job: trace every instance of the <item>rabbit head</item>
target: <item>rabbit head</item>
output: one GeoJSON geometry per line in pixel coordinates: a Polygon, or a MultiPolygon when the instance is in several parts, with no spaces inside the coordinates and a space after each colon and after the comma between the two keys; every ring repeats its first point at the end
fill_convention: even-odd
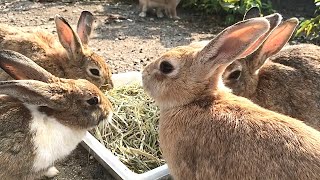
{"type": "Polygon", "coordinates": [[[80,129],[89,129],[97,125],[103,120],[108,119],[112,111],[112,107],[109,101],[98,88],[87,80],[81,79],[76,80],[59,78],[46,71],[30,59],[16,52],[7,50],[0,50],[0,67],[3,69],[16,80],[0,82],[0,94],[5,94],[15,98],[28,105],[33,105],[39,109],[39,111],[48,115],[56,118],[60,123],[73,128],[80,129]]]}
{"type": "Polygon", "coordinates": [[[300,121],[263,108],[246,99],[227,92],[222,82],[222,75],[229,64],[240,57],[244,57],[256,50],[253,45],[269,31],[270,25],[268,20],[264,18],[253,18],[238,23],[225,29],[212,40],[203,48],[188,46],[174,48],[165,53],[158,59],[149,64],[143,71],[143,86],[147,93],[154,99],[160,108],[159,133],[159,142],[165,159],[168,164],[169,170],[175,179],[290,179],[294,178],[301,179],[316,179],[320,172],[320,132],[306,125],[300,121]]]}
{"type": "Polygon", "coordinates": [[[17,80],[0,81],[0,131],[1,129],[0,138],[1,149],[0,158],[0,179],[33,179],[43,175],[51,177],[56,175],[59,171],[53,166],[54,162],[65,157],[73,151],[85,135],[86,131],[98,125],[101,121],[111,119],[112,107],[110,102],[96,86],[87,80],[81,79],[74,80],[70,79],[58,78],[39,66],[35,62],[23,55],[10,50],[0,50],[0,68],[17,80]]]}
{"type": "Polygon", "coordinates": [[[98,86],[108,84],[112,87],[113,85],[111,79],[111,71],[103,57],[102,57],[91,50],[88,45],[90,36],[93,28],[94,17],[91,13],[87,11],[83,11],[78,21],[77,28],[77,32],[74,31],[69,24],[62,16],[56,15],[55,18],[56,27],[60,43],[66,51],[68,56],[67,68],[65,68],[66,77],[71,79],[75,79],[79,78],[86,79],[98,86]]]}
{"type": "Polygon", "coordinates": [[[279,26],[279,21],[273,23],[270,20],[271,28],[268,33],[266,33],[264,37],[260,38],[261,42],[257,44],[259,48],[251,54],[245,57],[239,59],[231,64],[225,71],[223,75],[223,80],[224,84],[232,90],[234,94],[242,96],[249,97],[256,91],[257,85],[259,81],[259,71],[267,61],[269,57],[279,52],[288,41],[291,37],[295,29],[298,24],[298,20],[294,17],[283,22],[279,26]]]}
{"type": "Polygon", "coordinates": [[[143,71],[143,85],[145,89],[155,100],[160,107],[169,107],[187,104],[195,100],[200,97],[209,95],[213,92],[213,89],[218,89],[218,87],[223,87],[220,78],[220,76],[228,64],[238,57],[250,53],[247,49],[261,36],[268,31],[270,25],[265,18],[255,18],[238,23],[226,29],[222,32],[214,39],[209,42],[205,47],[200,50],[191,46],[183,46],[175,48],[165,53],[158,59],[147,66],[143,71]]]}

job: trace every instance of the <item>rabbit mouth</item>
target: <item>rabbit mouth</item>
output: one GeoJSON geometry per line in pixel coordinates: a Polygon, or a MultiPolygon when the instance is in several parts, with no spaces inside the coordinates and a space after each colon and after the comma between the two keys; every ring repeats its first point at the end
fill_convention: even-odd
{"type": "Polygon", "coordinates": [[[107,115],[107,116],[102,114],[98,117],[97,122],[96,126],[97,124],[98,126],[101,122],[106,121],[108,123],[112,121],[112,117],[113,113],[111,112],[110,111],[107,115]]]}

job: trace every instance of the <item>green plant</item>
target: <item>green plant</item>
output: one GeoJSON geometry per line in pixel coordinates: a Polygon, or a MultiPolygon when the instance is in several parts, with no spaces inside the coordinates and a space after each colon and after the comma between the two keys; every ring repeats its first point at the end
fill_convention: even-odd
{"type": "Polygon", "coordinates": [[[252,7],[257,7],[262,11],[267,11],[268,13],[273,11],[272,8],[270,0],[266,3],[262,3],[261,0],[185,0],[183,6],[188,8],[192,8],[200,11],[204,11],[205,13],[209,13],[220,14],[225,16],[225,23],[228,24],[234,23],[236,21],[240,18],[242,18],[246,11],[252,7]]]}
{"type": "Polygon", "coordinates": [[[305,20],[300,23],[299,27],[295,36],[298,37],[302,36],[306,36],[308,40],[314,40],[319,39],[320,41],[320,4],[320,0],[315,0],[315,4],[316,8],[315,13],[315,17],[305,20]]]}

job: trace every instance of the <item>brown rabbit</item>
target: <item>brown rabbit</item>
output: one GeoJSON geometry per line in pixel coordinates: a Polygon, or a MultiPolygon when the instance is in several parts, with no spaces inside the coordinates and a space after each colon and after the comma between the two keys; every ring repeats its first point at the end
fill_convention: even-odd
{"type": "Polygon", "coordinates": [[[298,23],[297,19],[289,19],[281,24],[272,31],[262,45],[252,54],[244,58],[238,60],[234,62],[228,67],[223,75],[223,79],[226,86],[232,89],[233,93],[247,98],[265,108],[285,114],[304,121],[315,128],[320,129],[320,65],[320,47],[312,44],[304,44],[288,46],[284,48],[283,47],[288,41],[292,35],[298,23]]]}
{"type": "MultiPolygon", "coordinates": [[[[106,63],[104,58],[100,56],[91,50],[88,45],[94,19],[93,15],[87,11],[83,11],[79,19],[77,27],[77,32],[75,32],[64,18],[56,15],[55,19],[56,27],[60,43],[56,39],[53,35],[45,32],[34,32],[28,33],[6,25],[0,25],[0,49],[9,49],[20,53],[28,57],[33,60],[39,65],[56,76],[65,78],[76,79],[80,78],[88,80],[98,86],[109,84],[110,88],[112,87],[111,75],[111,71],[106,63]]],[[[0,74],[0,80],[5,80],[11,77],[2,71],[0,74]]]]}
{"type": "Polygon", "coordinates": [[[4,81],[0,81],[0,180],[27,180],[36,178],[43,175],[51,177],[56,175],[58,171],[53,165],[55,161],[59,160],[71,153],[81,141],[88,130],[96,126],[102,121],[111,117],[112,109],[111,103],[95,85],[86,80],[82,79],[75,80],[58,78],[45,70],[28,58],[18,53],[7,50],[0,50],[0,67],[17,80],[4,81]]]}
{"type": "Polygon", "coordinates": [[[222,75],[225,69],[231,62],[249,52],[247,51],[257,39],[267,32],[269,25],[267,20],[263,18],[255,18],[240,22],[224,30],[212,40],[203,49],[198,49],[191,46],[184,46],[175,48],[167,52],[158,59],[147,66],[143,71],[143,85],[147,93],[153,97],[160,108],[160,127],[159,132],[161,148],[170,172],[176,180],[190,179],[194,180],[225,179],[231,180],[248,179],[308,179],[312,180],[320,178],[320,132],[306,125],[300,121],[263,108],[242,97],[237,96],[229,92],[222,82],[222,75]]]}
{"type": "Polygon", "coordinates": [[[176,8],[180,2],[180,0],[139,0],[139,4],[141,8],[141,13],[138,15],[141,17],[146,17],[147,10],[151,8],[156,8],[157,17],[160,18],[164,17],[162,10],[165,10],[166,15],[170,18],[177,19],[181,19],[177,16],[176,9],[176,8]]]}

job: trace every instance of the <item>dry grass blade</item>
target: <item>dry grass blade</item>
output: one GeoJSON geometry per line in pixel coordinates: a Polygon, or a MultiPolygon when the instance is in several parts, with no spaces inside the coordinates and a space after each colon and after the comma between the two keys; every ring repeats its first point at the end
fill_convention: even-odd
{"type": "Polygon", "coordinates": [[[142,85],[134,84],[121,87],[115,88],[106,93],[107,96],[113,104],[114,108],[114,114],[111,122],[108,126],[105,124],[100,125],[96,130],[94,134],[96,138],[115,154],[127,167],[137,173],[143,173],[162,165],[165,163],[161,156],[158,140],[158,130],[159,110],[152,99],[145,93],[141,86],[142,85]]]}

